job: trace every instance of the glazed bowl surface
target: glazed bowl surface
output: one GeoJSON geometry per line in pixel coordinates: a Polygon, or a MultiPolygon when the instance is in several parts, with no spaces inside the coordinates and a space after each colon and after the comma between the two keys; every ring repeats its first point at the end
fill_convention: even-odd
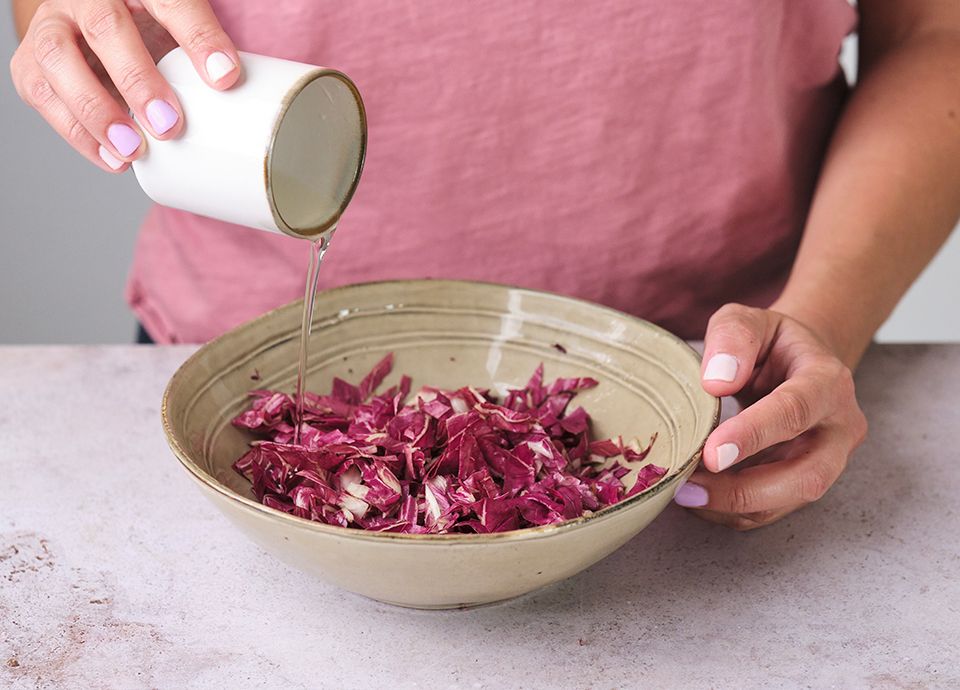
{"type": "Polygon", "coordinates": [[[414,390],[423,385],[452,388],[468,385],[501,393],[524,384],[539,363],[544,363],[546,379],[587,375],[600,381],[596,388],[579,393],[576,401],[591,414],[594,438],[657,439],[647,460],[668,469],[666,477],[645,491],[585,517],[553,525],[492,534],[414,535],[363,531],[312,522],[265,507],[255,500],[248,481],[230,467],[254,437],[229,423],[246,405],[250,389],[295,389],[302,304],[296,301],[236,328],[197,350],[176,372],[163,395],[162,422],[171,449],[207,497],[251,540],[283,561],[352,592],[389,603],[418,608],[446,608],[476,605],[511,598],[576,574],[613,552],[641,531],[667,506],[678,486],[694,471],[709,432],[718,424],[719,402],[699,387],[700,357],[683,341],[646,321],[594,304],[548,293],[477,282],[417,280],[354,285],[318,293],[309,352],[307,390],[329,391],[333,376],[356,381],[387,353],[394,353],[394,369],[382,386],[393,385],[403,373],[412,376],[414,390]]]}

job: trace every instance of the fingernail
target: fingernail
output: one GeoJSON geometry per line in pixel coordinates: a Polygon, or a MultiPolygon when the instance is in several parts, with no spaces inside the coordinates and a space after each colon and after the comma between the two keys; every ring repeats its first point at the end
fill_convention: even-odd
{"type": "Polygon", "coordinates": [[[209,78],[215,82],[219,80],[234,70],[236,66],[229,56],[222,52],[214,52],[209,55],[206,60],[205,67],[209,78]]]}
{"type": "Polygon", "coordinates": [[[126,124],[118,123],[114,123],[109,126],[107,132],[108,139],[122,156],[129,156],[138,150],[142,141],[140,135],[132,128],[126,124]]]}
{"type": "Polygon", "coordinates": [[[146,114],[152,128],[158,135],[162,135],[174,127],[179,119],[179,115],[175,109],[168,103],[161,99],[154,99],[149,102],[146,107],[146,114]]]}
{"type": "Polygon", "coordinates": [[[687,482],[679,487],[674,496],[674,501],[679,505],[685,507],[700,507],[705,506],[708,502],[708,494],[705,488],[698,484],[687,482]]]}
{"type": "Polygon", "coordinates": [[[733,443],[720,444],[716,449],[718,471],[722,471],[732,465],[736,460],[739,455],[740,451],[739,447],[733,443]]]}
{"type": "Polygon", "coordinates": [[[113,170],[119,170],[124,164],[124,162],[118,159],[109,152],[105,147],[101,145],[98,150],[99,155],[104,162],[113,170]]]}
{"type": "Polygon", "coordinates": [[[708,363],[703,376],[703,381],[716,380],[728,382],[734,381],[738,368],[738,360],[732,355],[724,353],[719,353],[712,356],[708,363]]]}

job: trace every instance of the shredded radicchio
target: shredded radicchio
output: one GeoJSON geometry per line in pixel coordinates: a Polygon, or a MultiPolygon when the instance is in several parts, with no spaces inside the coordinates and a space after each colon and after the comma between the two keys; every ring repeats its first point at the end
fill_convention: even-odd
{"type": "Polygon", "coordinates": [[[561,378],[545,386],[541,364],[524,388],[509,391],[501,403],[488,391],[467,387],[451,392],[425,386],[409,403],[411,379],[404,375],[398,385],[373,395],[392,368],[392,355],[386,356],[357,386],[335,378],[330,395],[305,394],[300,444],[294,446],[295,402],[289,394],[266,390],[253,390],[251,407],[233,420],[233,424],[267,437],[251,442],[251,448],[232,467],[251,481],[254,494],[264,505],[304,518],[333,525],[379,531],[411,533],[489,533],[555,523],[585,515],[645,490],[665,475],[666,469],[650,464],[640,466],[656,437],[641,451],[614,440],[590,441],[590,417],[582,407],[566,411],[577,392],[597,386],[592,378],[561,378]],[[628,489],[624,477],[635,470],[636,478],[628,489]]]}

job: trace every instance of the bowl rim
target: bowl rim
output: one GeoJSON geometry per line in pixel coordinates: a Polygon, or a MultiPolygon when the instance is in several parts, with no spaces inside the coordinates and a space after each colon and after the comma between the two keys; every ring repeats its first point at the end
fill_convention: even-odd
{"type": "MultiPolygon", "coordinates": [[[[701,457],[707,439],[719,423],[721,400],[713,395],[713,413],[708,430],[696,449],[680,466],[675,473],[637,494],[584,516],[552,524],[491,533],[416,534],[372,531],[321,523],[273,509],[229,489],[193,461],[176,439],[168,412],[169,398],[190,364],[201,357],[205,351],[229,334],[255,328],[258,323],[271,318],[277,313],[303,301],[300,297],[235,327],[200,347],[180,364],[165,388],[161,404],[161,420],[167,443],[183,467],[203,486],[222,496],[241,509],[269,520],[278,520],[291,526],[336,537],[366,541],[393,541],[409,543],[441,543],[463,545],[545,538],[577,529],[587,524],[603,521],[618,513],[636,507],[676,483],[701,457]]],[[[364,288],[395,285],[453,285],[503,289],[585,306],[591,309],[604,311],[653,330],[680,346],[696,360],[702,360],[701,355],[684,340],[658,325],[641,318],[595,302],[542,290],[486,281],[423,278],[369,281],[338,286],[320,291],[317,295],[329,295],[364,288]]]]}

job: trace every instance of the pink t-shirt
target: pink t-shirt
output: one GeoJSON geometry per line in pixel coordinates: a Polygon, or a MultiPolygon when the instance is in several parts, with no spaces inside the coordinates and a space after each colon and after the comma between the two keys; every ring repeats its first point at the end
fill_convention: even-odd
{"type": "MultiPolygon", "coordinates": [[[[731,0],[715,3],[687,0],[543,0],[421,0],[413,2],[298,0],[213,0],[214,9],[240,49],[338,68],[353,77],[363,95],[369,116],[369,148],[364,175],[322,267],[321,286],[394,278],[439,277],[487,280],[554,291],[603,303],[657,322],[687,338],[701,336],[710,313],[728,300],[764,306],[776,296],[792,263],[825,147],[847,91],[837,60],[841,39],[852,29],[857,16],[846,0],[731,0]]],[[[202,342],[269,309],[302,296],[308,251],[306,242],[154,206],[143,225],[128,286],[128,301],[151,335],[160,342],[202,342]]]]}

